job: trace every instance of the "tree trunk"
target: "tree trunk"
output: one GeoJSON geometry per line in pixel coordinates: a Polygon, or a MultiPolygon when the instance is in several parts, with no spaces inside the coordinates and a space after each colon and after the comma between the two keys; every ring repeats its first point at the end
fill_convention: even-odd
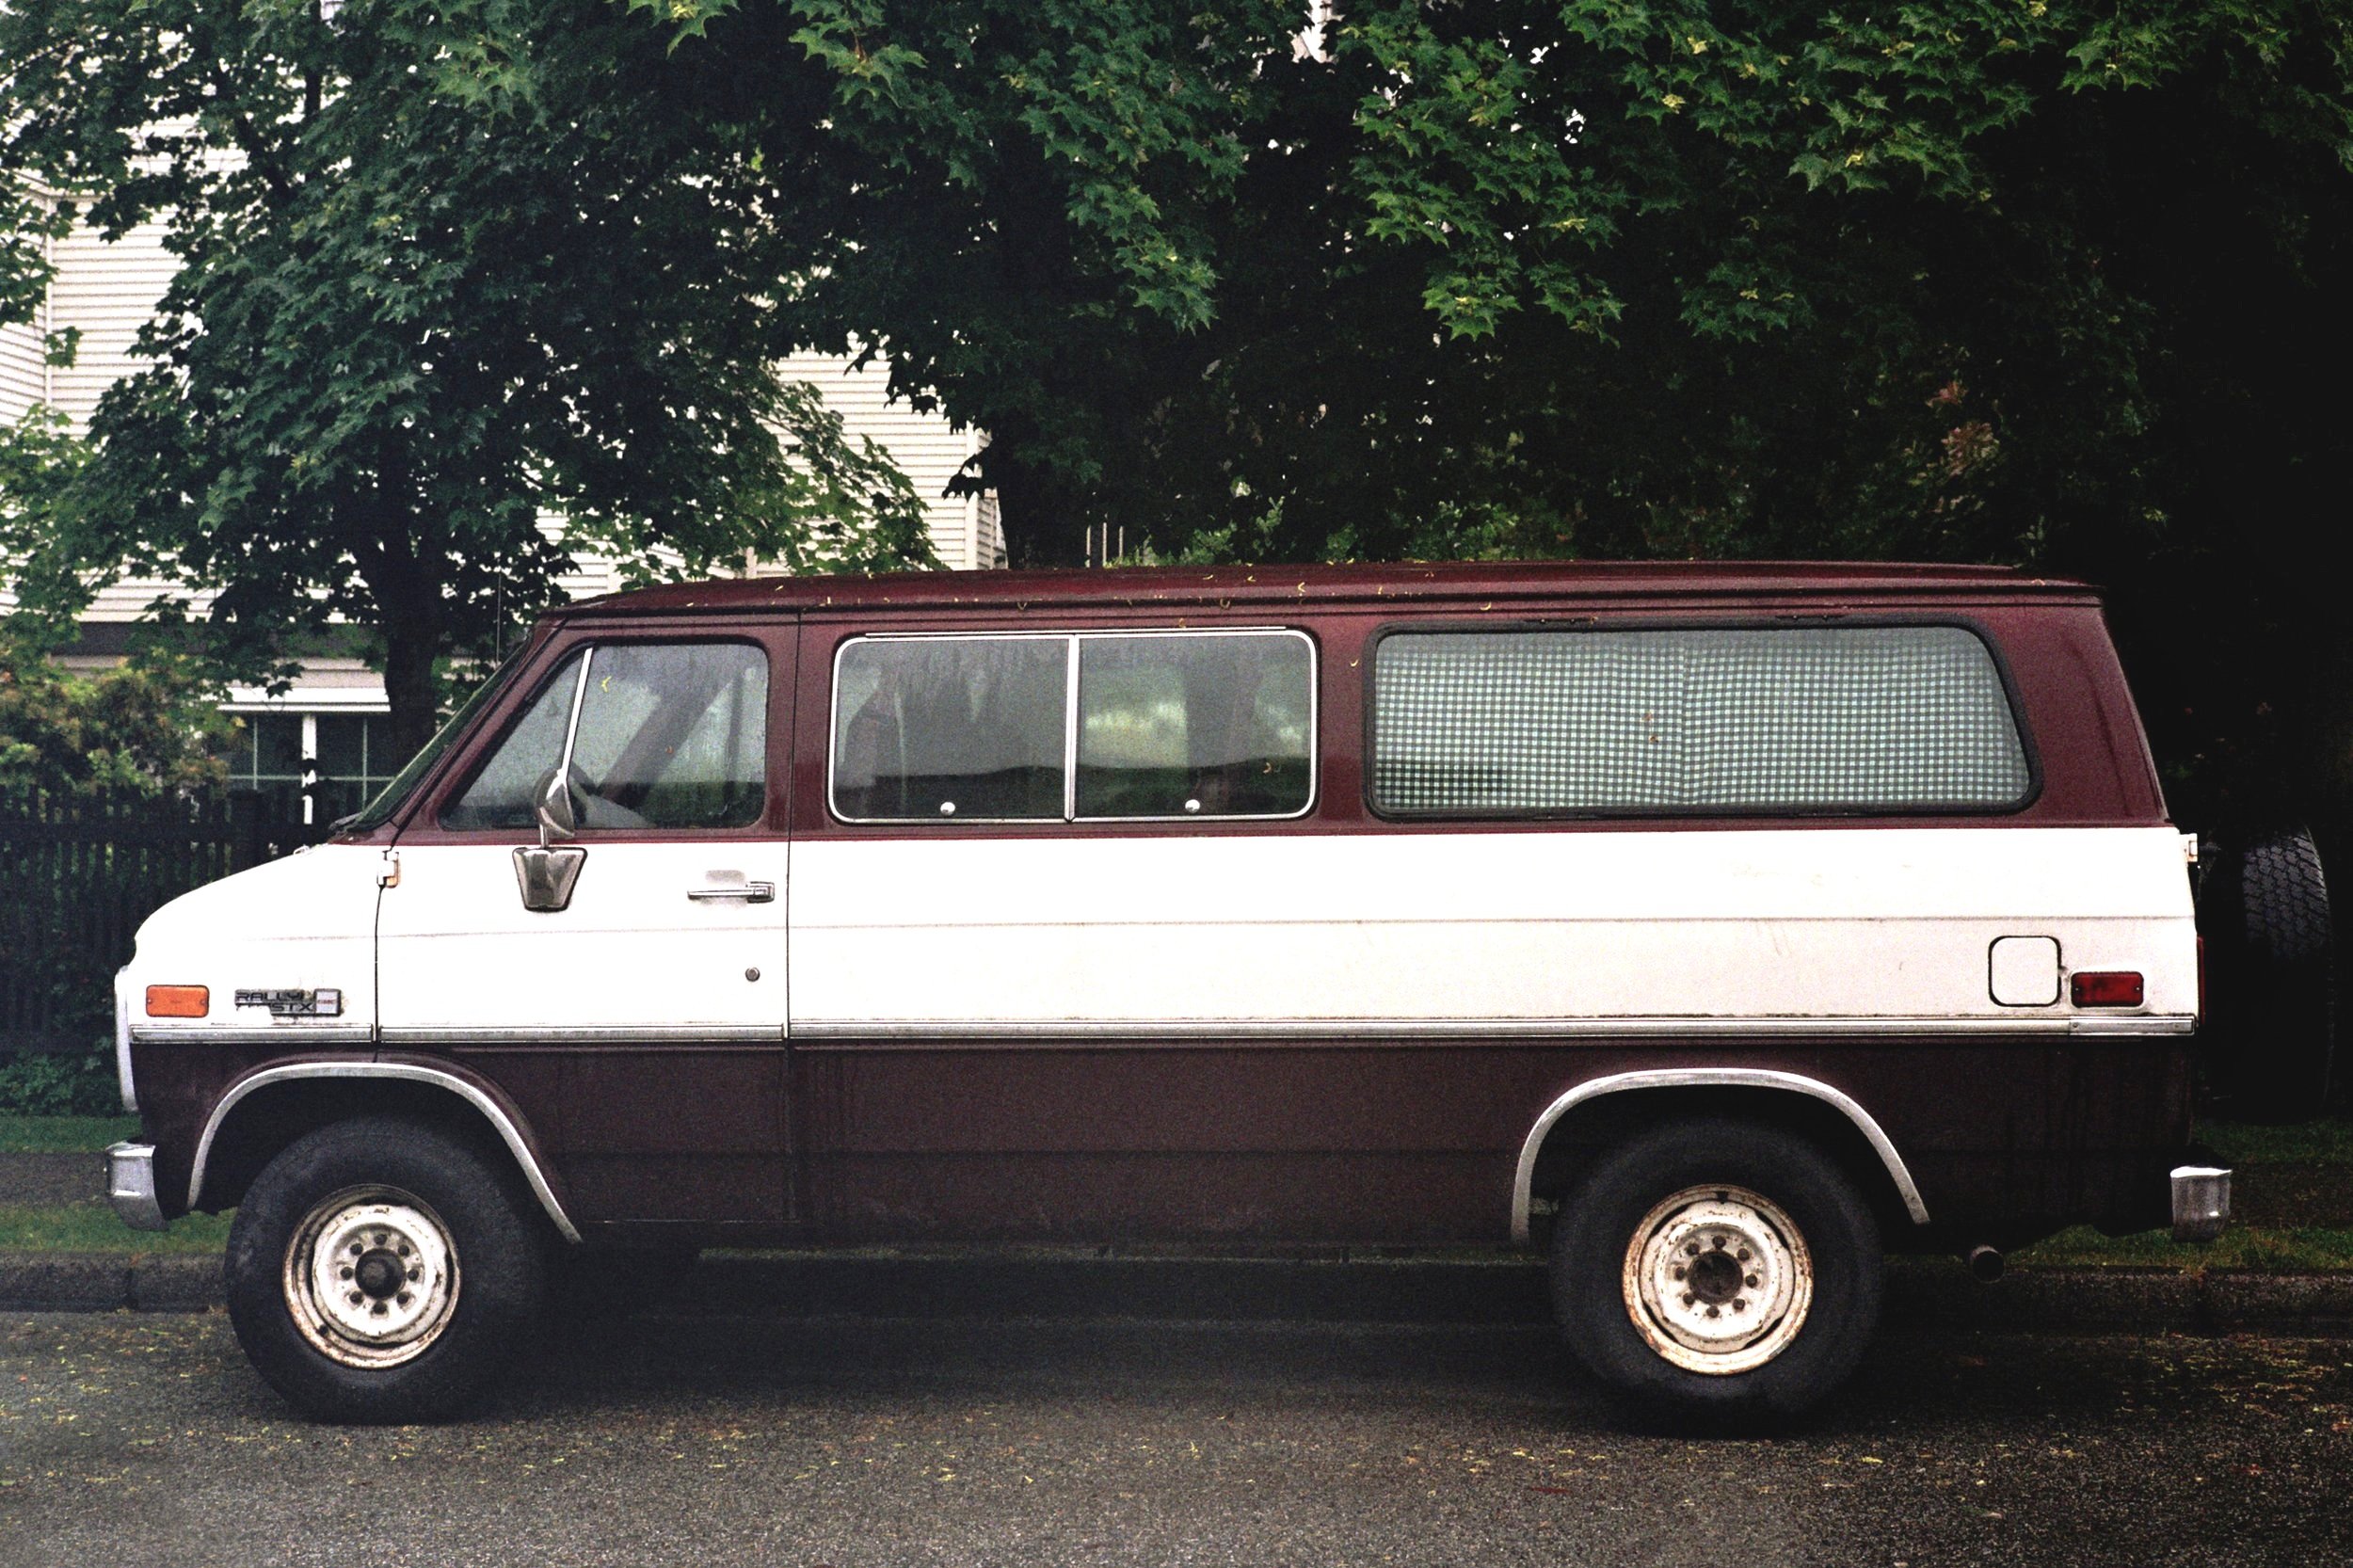
{"type": "Polygon", "coordinates": [[[1055,475],[1015,456],[1020,443],[994,431],[983,463],[985,481],[997,492],[1009,565],[1015,568],[1072,567],[1087,564],[1086,518],[1055,475]]]}
{"type": "Polygon", "coordinates": [[[405,760],[424,747],[440,727],[439,694],[433,668],[440,640],[438,634],[396,616],[387,616],[381,628],[385,642],[384,680],[390,709],[391,742],[395,755],[405,760]]]}

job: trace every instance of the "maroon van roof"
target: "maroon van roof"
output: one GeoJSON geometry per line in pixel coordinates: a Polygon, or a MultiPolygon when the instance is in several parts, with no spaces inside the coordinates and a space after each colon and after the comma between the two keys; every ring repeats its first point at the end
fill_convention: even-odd
{"type": "Polygon", "coordinates": [[[979,609],[1052,605],[1190,605],[1267,601],[1401,600],[1417,599],[1721,598],[2090,598],[2095,591],[2080,582],[2038,576],[2014,568],[1916,563],[1711,562],[1561,562],[1373,564],[914,572],[717,580],[659,586],[584,600],[556,612],[557,616],[867,608],[889,606],[979,609]]]}

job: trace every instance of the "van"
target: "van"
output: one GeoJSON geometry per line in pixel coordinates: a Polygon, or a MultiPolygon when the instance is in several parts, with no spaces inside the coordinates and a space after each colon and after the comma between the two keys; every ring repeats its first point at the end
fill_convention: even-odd
{"type": "Polygon", "coordinates": [[[703,1247],[929,1242],[1493,1245],[1545,1249],[1566,1347],[1618,1395],[1679,1411],[1804,1409],[1851,1372],[1875,1324],[1885,1252],[2002,1250],[2078,1223],[2210,1235],[2227,1209],[2228,1174],[2186,1169],[2200,978],[2185,836],[2173,826],[2094,591],[2003,568],[1867,565],[1550,564],[1158,569],[751,580],[650,588],[562,609],[333,841],[192,892],[151,918],[117,986],[121,1082],[145,1131],[111,1153],[116,1205],[134,1226],[232,1208],[228,1304],[253,1365],[297,1407],[333,1419],[408,1420],[454,1411],[501,1369],[560,1272],[576,1314],[634,1258],[703,1247]]]}

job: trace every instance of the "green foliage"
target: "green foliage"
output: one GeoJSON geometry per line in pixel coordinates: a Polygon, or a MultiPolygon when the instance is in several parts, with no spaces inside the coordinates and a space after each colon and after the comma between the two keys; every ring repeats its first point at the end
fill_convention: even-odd
{"type": "Polygon", "coordinates": [[[376,629],[398,739],[420,744],[432,727],[434,660],[488,644],[493,627],[551,603],[575,548],[617,555],[634,577],[695,575],[754,552],[819,560],[923,559],[912,496],[878,451],[807,416],[805,394],[779,382],[765,344],[771,304],[743,282],[771,188],[752,148],[697,123],[697,110],[741,94],[731,63],[664,51],[650,28],[599,0],[528,6],[506,0],[356,0],[338,8],[182,0],[30,0],[0,9],[0,66],[9,104],[0,188],[30,181],[65,196],[51,216],[25,211],[0,280],[39,271],[34,232],[77,215],[109,234],[158,215],[182,264],[139,347],[155,364],[108,392],[92,422],[92,452],[0,541],[21,562],[25,600],[54,619],[72,615],[107,573],[128,568],[218,593],[202,631],[232,664],[260,669],[298,635],[341,618],[376,629]],[[804,541],[813,504],[828,505],[826,540],[804,541]],[[538,526],[546,513],[569,520],[561,543],[538,526]]]}
{"type": "Polygon", "coordinates": [[[82,1117],[104,1115],[120,1111],[120,1094],[111,1046],[100,1045],[84,1053],[0,1055],[0,1114],[45,1117],[82,1117]]]}
{"type": "Polygon", "coordinates": [[[54,795],[148,796],[192,793],[224,783],[227,770],[219,758],[227,723],[216,707],[217,686],[201,666],[186,659],[149,649],[119,667],[86,676],[67,672],[40,653],[0,640],[0,792],[33,792],[54,795]]]}
{"type": "Polygon", "coordinates": [[[1750,0],[1625,5],[1615,0],[1363,0],[1301,50],[1297,5],[874,0],[632,0],[675,58],[729,62],[746,90],[699,106],[707,136],[754,149],[778,185],[765,263],[791,341],[832,346],[855,330],[888,346],[896,387],[991,432],[982,474],[999,488],[1016,558],[1073,561],[1090,532],[1124,535],[1134,557],[1296,559],[1394,555],[1862,556],[2017,561],[2106,580],[2185,813],[2262,808],[2281,780],[2326,776],[2353,798],[2353,644],[2293,529],[2333,515],[2353,437],[2328,396],[2353,344],[2344,277],[2353,253],[2353,13],[2293,1],[1948,0],[1833,12],[1750,0]]]}

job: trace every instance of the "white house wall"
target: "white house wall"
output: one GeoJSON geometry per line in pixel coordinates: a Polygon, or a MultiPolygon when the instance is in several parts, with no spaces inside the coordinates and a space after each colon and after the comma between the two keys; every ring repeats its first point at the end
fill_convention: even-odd
{"type": "Polygon", "coordinates": [[[42,399],[44,392],[42,331],[39,322],[0,325],[0,423],[13,423],[30,405],[42,399]]]}

